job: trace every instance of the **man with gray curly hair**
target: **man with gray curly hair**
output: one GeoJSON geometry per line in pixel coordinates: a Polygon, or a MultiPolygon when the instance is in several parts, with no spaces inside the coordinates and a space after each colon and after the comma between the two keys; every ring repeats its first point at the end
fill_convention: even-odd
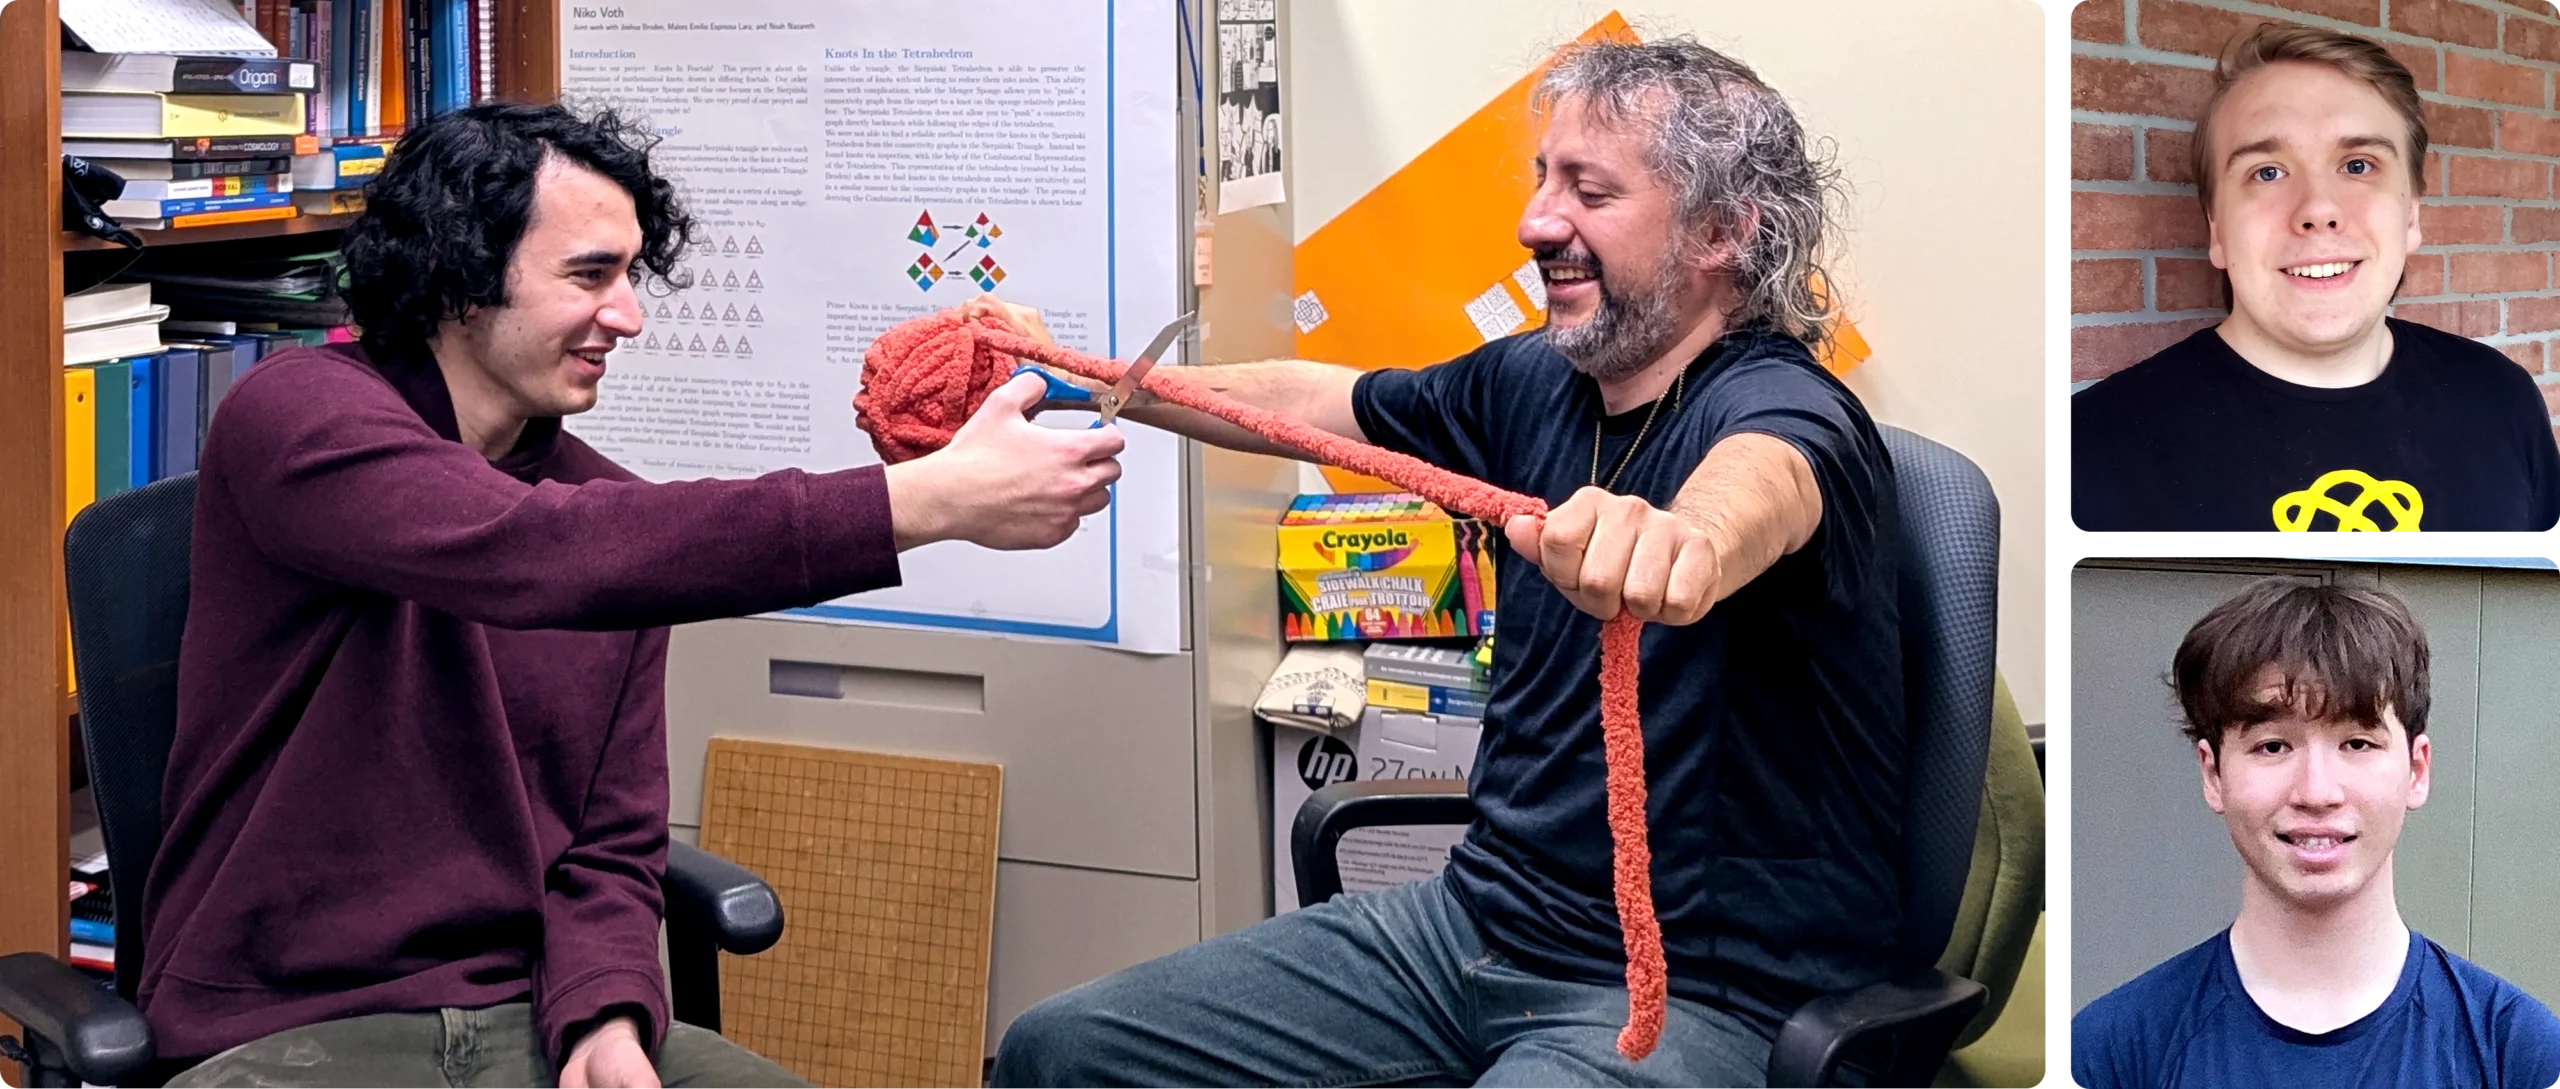
{"type": "MultiPolygon", "coordinates": [[[[1243,400],[1548,501],[1551,514],[1514,520],[1498,572],[1501,636],[1472,789],[1479,815],[1441,877],[1310,906],[1056,996],[1016,1020],[998,1053],[996,1084],[1759,1084],[1778,1025],[1813,996],[1875,982],[1886,973],[1901,902],[1895,859],[1905,774],[1892,471],[1875,428],[1852,394],[1814,360],[1830,311],[1817,274],[1835,182],[1781,97],[1739,61],[1684,39],[1571,46],[1538,84],[1537,182],[1517,229],[1544,279],[1546,324],[1431,367],[1367,372],[1297,360],[1204,367],[1195,379],[1243,400]],[[1631,1063],[1613,1045],[1629,1009],[1605,804],[1597,667],[1600,624],[1624,610],[1650,621],[1640,655],[1655,901],[1671,977],[1668,1020],[1656,1051],[1631,1063]]],[[[1162,404],[1131,407],[1128,417],[1225,446],[1271,450],[1248,434],[1199,414],[1162,404]]],[[[1037,313],[982,297],[967,306],[1038,334],[1037,313]]]]}

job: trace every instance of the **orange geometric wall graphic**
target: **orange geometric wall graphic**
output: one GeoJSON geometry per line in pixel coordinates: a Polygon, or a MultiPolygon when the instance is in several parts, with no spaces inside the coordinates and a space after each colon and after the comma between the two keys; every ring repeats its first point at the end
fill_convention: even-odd
{"type": "MultiPolygon", "coordinates": [[[[1534,189],[1535,126],[1528,97],[1552,59],[1526,74],[1294,248],[1295,355],[1365,369],[1424,366],[1459,356],[1494,338],[1534,327],[1543,319],[1543,291],[1527,251],[1516,242],[1516,224],[1534,189]]],[[[1843,320],[1822,363],[1838,374],[1870,354],[1854,326],[1843,320]]],[[[1614,10],[1576,37],[1577,42],[1641,40],[1614,10]]],[[[1394,490],[1384,482],[1328,466],[1324,473],[1337,491],[1394,490]]]]}

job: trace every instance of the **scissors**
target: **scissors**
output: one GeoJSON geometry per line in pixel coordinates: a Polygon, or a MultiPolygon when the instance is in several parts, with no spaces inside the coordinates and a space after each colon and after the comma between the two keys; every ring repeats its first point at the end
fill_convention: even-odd
{"type": "Polygon", "coordinates": [[[1132,361],[1118,380],[1107,389],[1097,392],[1067,382],[1036,364],[1021,364],[1007,378],[1017,377],[1026,372],[1037,374],[1048,386],[1044,401],[1056,402],[1065,401],[1091,403],[1100,416],[1088,429],[1098,428],[1113,421],[1127,405],[1147,374],[1178,339],[1197,324],[1195,311],[1185,313],[1163,326],[1143,351],[1132,361]]]}

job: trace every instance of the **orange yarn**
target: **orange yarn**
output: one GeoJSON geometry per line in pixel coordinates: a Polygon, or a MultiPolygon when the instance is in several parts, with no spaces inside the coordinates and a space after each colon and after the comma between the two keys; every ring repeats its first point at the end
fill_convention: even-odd
{"type": "MultiPolygon", "coordinates": [[[[865,353],[862,390],[854,399],[857,425],[870,434],[885,461],[898,462],[940,449],[993,390],[1009,378],[1017,359],[1029,359],[1102,383],[1116,380],[1126,366],[1019,335],[991,316],[964,323],[953,310],[909,320],[880,334],[865,353]]],[[[1650,852],[1646,828],[1647,794],[1637,684],[1642,621],[1624,612],[1602,626],[1601,708],[1607,779],[1607,817],[1614,845],[1614,890],[1627,956],[1630,1016],[1617,1041],[1619,1052],[1633,1062],[1652,1053],[1664,1024],[1668,972],[1650,890],[1650,852]]],[[[1543,516],[1549,507],[1542,499],[1508,491],[1399,453],[1361,443],[1196,386],[1160,368],[1146,376],[1141,386],[1166,401],[1210,414],[1331,464],[1395,483],[1444,507],[1498,525],[1523,514],[1543,516]]]]}

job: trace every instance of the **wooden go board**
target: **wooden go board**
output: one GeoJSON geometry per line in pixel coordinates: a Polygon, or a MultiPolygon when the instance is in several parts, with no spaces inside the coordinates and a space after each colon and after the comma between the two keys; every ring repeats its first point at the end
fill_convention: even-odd
{"type": "Polygon", "coordinates": [[[724,1035],[820,1085],[979,1085],[982,1076],[1002,779],[1001,767],[715,737],[706,756],[701,846],[755,871],[775,889],[784,907],[785,931],[777,946],[756,956],[720,955],[724,1035]]]}

